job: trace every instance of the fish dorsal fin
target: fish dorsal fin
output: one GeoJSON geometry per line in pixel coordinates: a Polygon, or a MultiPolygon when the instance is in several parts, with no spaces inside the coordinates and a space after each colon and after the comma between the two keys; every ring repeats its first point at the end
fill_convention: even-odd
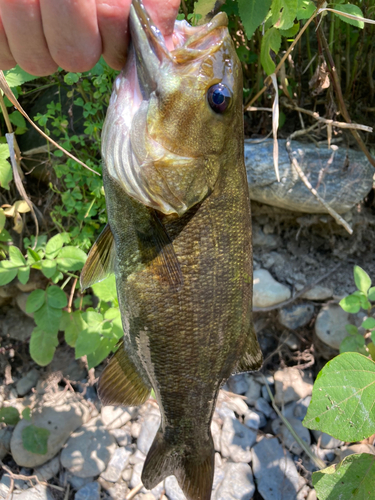
{"type": "Polygon", "coordinates": [[[246,349],[243,355],[238,364],[236,373],[246,372],[258,370],[262,366],[263,360],[262,354],[257,338],[253,322],[251,321],[248,335],[247,340],[246,349]]]}
{"type": "Polygon", "coordinates": [[[103,405],[112,405],[135,406],[143,404],[149,397],[151,389],[151,385],[145,382],[143,377],[139,373],[124,349],[123,341],[121,341],[117,351],[111,359],[101,375],[98,385],[98,393],[103,405]]]}
{"type": "Polygon", "coordinates": [[[107,224],[98,238],[91,248],[86,262],[82,270],[80,279],[81,289],[84,290],[96,283],[102,281],[110,274],[114,272],[115,252],[115,245],[113,235],[109,224],[107,224]]]}

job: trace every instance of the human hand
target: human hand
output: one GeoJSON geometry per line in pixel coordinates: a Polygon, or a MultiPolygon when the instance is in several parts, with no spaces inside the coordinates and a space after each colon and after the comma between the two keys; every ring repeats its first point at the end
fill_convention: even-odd
{"type": "MultiPolygon", "coordinates": [[[[75,72],[87,71],[94,66],[102,54],[106,62],[114,69],[122,69],[125,63],[129,38],[128,29],[128,18],[131,0],[0,0],[0,70],[10,69],[18,64],[29,73],[40,76],[48,75],[56,71],[59,66],[68,71],[75,72]]],[[[174,22],[180,5],[180,0],[144,0],[144,5],[155,23],[166,38],[166,43],[170,46],[174,22]]]]}

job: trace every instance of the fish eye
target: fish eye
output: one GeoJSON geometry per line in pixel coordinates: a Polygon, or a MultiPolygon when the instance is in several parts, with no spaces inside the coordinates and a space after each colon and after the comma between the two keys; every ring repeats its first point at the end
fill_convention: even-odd
{"type": "Polygon", "coordinates": [[[223,113],[228,107],[230,103],[232,95],[229,89],[222,83],[219,83],[212,86],[208,89],[207,96],[208,102],[211,108],[217,113],[223,113]]]}

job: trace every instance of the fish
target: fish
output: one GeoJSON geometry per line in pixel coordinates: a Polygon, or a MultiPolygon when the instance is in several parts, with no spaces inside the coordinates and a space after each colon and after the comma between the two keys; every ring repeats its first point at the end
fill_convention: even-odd
{"type": "Polygon", "coordinates": [[[162,35],[139,0],[132,0],[129,22],[131,39],[126,65],[115,81],[102,134],[103,180],[109,222],[91,250],[81,276],[81,287],[85,289],[114,272],[124,334],[122,343],[105,368],[98,383],[98,393],[104,405],[136,406],[145,403],[153,390],[161,412],[161,423],[144,463],[142,481],[146,489],[152,489],[169,475],[174,475],[188,500],[210,500],[214,471],[214,449],[210,426],[220,388],[232,374],[260,369],[262,356],[252,321],[252,261],[250,201],[244,161],[244,143],[241,66],[228,30],[227,14],[220,12],[205,25],[192,27],[185,21],[176,21],[173,36],[173,48],[169,51],[162,35]]]}

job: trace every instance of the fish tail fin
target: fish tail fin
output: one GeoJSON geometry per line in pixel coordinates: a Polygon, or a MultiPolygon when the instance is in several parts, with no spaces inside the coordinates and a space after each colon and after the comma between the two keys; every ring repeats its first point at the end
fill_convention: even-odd
{"type": "Polygon", "coordinates": [[[197,443],[195,448],[187,448],[180,445],[169,443],[165,438],[162,432],[159,430],[150,449],[145,462],[142,474],[142,482],[147,489],[152,489],[163,480],[170,475],[175,475],[181,488],[188,500],[210,500],[211,496],[214,471],[214,448],[211,435],[205,445],[197,443]]]}

